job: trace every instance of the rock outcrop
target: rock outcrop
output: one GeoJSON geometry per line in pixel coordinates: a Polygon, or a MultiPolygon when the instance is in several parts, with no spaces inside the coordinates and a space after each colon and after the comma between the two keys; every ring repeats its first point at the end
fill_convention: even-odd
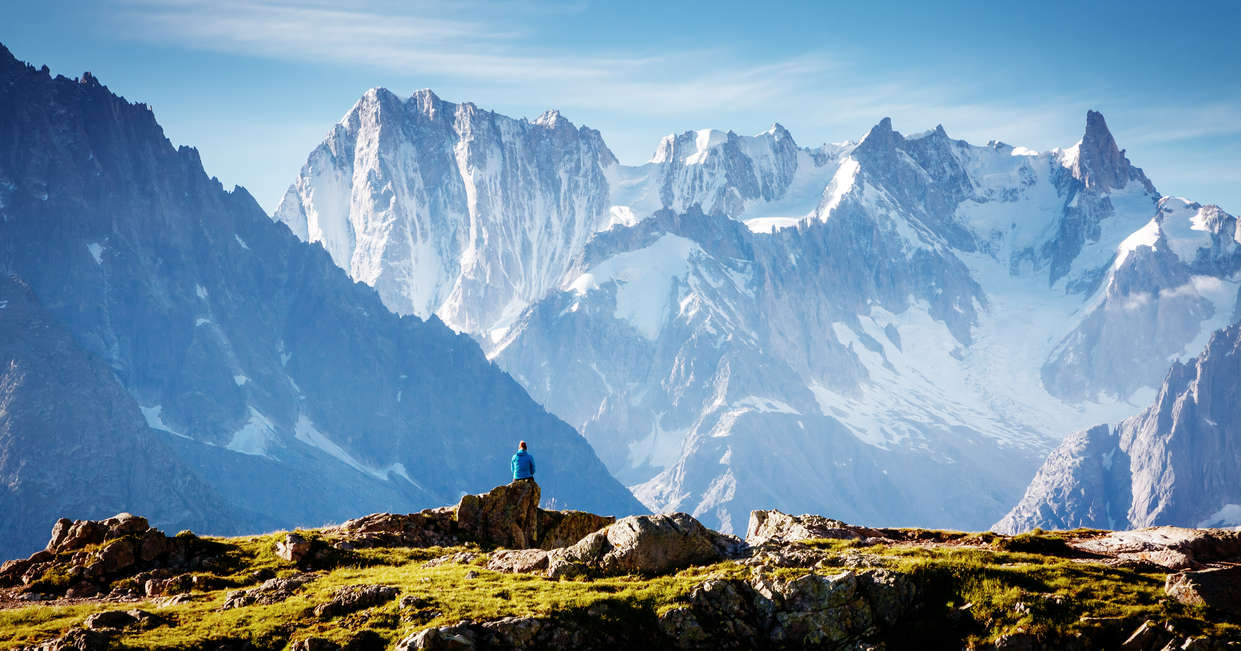
{"type": "Polygon", "coordinates": [[[150,527],[145,518],[123,513],[105,520],[95,521],[62,519],[56,523],[47,547],[25,559],[11,560],[0,566],[0,587],[19,587],[31,594],[89,596],[107,592],[108,586],[117,579],[158,573],[166,577],[178,572],[216,567],[220,562],[218,546],[190,534],[168,537],[161,530],[150,527]]]}
{"type": "Polygon", "coordinates": [[[442,507],[411,514],[372,514],[323,530],[331,535],[344,538],[351,547],[401,546],[420,547],[456,545],[465,542],[474,542],[483,546],[516,549],[538,548],[546,550],[572,545],[587,535],[614,522],[617,518],[579,511],[546,510],[539,508],[541,489],[535,481],[521,481],[498,486],[484,494],[463,496],[456,507],[442,507]]]}
{"type": "Polygon", "coordinates": [[[539,538],[539,507],[541,493],[539,485],[531,480],[501,485],[482,495],[464,495],[457,506],[456,515],[458,529],[470,539],[484,541],[497,546],[517,549],[537,547],[539,538]]]}
{"type": "Polygon", "coordinates": [[[1208,564],[1223,562],[1241,562],[1241,531],[1220,529],[1191,529],[1179,527],[1164,526],[1133,530],[1112,532],[1098,537],[1091,537],[1068,543],[1074,549],[1123,562],[1147,563],[1173,570],[1196,569],[1208,564]]]}
{"type": "Polygon", "coordinates": [[[547,551],[536,549],[513,550],[494,554],[488,564],[489,569],[510,572],[545,572],[547,576],[554,578],[584,575],[653,574],[664,573],[695,565],[712,563],[739,555],[745,548],[745,543],[738,538],[712,531],[686,513],[623,517],[604,528],[587,535],[572,545],[547,551]]]}
{"type": "Polygon", "coordinates": [[[785,543],[812,539],[887,540],[882,531],[850,525],[841,521],[815,515],[793,516],[774,510],[756,510],[751,512],[745,539],[748,545],[757,546],[769,543],[785,543]]]}

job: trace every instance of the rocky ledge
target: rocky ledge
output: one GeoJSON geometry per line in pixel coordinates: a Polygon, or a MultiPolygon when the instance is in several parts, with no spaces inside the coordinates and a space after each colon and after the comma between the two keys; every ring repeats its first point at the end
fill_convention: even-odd
{"type": "Polygon", "coordinates": [[[1157,528],[1126,532],[1072,531],[1010,536],[856,526],[821,516],[755,511],[744,539],[712,531],[685,513],[614,517],[539,509],[539,486],[523,481],[462,499],[458,505],[408,514],[374,514],[333,527],[238,538],[207,538],[186,532],[170,537],[128,513],[102,521],[59,521],[45,550],[0,567],[0,648],[77,649],[130,648],[241,649],[581,649],[640,646],[675,649],[762,648],[1215,649],[1241,646],[1241,531],[1157,528]]]}

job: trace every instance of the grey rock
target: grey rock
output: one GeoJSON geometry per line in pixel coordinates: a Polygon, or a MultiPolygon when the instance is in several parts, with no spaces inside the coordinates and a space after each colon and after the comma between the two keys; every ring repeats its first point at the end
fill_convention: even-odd
{"type": "Polygon", "coordinates": [[[328,619],[386,603],[396,598],[400,591],[397,587],[377,585],[350,586],[337,590],[329,601],[316,605],[313,609],[314,615],[322,619],[328,619]]]}
{"type": "Polygon", "coordinates": [[[264,605],[280,602],[290,597],[306,584],[319,578],[319,573],[299,573],[286,578],[271,578],[255,588],[228,592],[222,609],[238,608],[257,604],[264,605]]]}
{"type": "Polygon", "coordinates": [[[884,535],[877,530],[849,525],[843,522],[816,515],[806,515],[794,516],[773,509],[751,511],[745,537],[747,545],[756,546],[769,543],[783,543],[814,539],[836,539],[855,540],[869,538],[881,539],[884,535]]]}
{"type": "Polygon", "coordinates": [[[292,563],[299,564],[307,557],[311,550],[311,543],[298,533],[289,533],[280,541],[276,543],[275,550],[276,556],[281,559],[292,563]]]}
{"type": "Polygon", "coordinates": [[[1192,529],[1168,526],[1161,526],[1128,531],[1113,532],[1102,536],[1084,538],[1070,542],[1070,546],[1080,551],[1125,561],[1146,562],[1168,569],[1177,570],[1195,568],[1204,563],[1241,559],[1241,531],[1214,529],[1192,529]]]}
{"type": "Polygon", "coordinates": [[[436,567],[448,564],[468,564],[479,558],[481,554],[465,551],[467,552],[458,552],[441,556],[423,563],[422,567],[427,568],[436,567]]]}
{"type": "Polygon", "coordinates": [[[549,562],[549,551],[538,549],[527,549],[523,550],[500,550],[490,554],[487,565],[490,570],[509,573],[526,573],[543,572],[547,570],[549,562]]]}
{"type": "Polygon", "coordinates": [[[739,539],[712,531],[687,514],[675,513],[621,518],[605,529],[591,534],[572,546],[549,552],[548,576],[565,576],[581,573],[623,574],[628,573],[655,574],[668,572],[690,566],[714,563],[738,554],[744,547],[739,539]]]}

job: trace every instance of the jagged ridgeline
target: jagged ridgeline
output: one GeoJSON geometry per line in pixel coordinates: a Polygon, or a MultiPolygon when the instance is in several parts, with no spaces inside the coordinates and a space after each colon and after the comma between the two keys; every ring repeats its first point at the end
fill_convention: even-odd
{"type": "Polygon", "coordinates": [[[1101,113],[1088,111],[1079,143],[1043,152],[995,141],[979,145],[951,138],[943,127],[904,135],[886,118],[856,141],[806,147],[779,125],[753,136],[707,129],[667,136],[645,164],[619,163],[596,132],[551,111],[533,120],[513,118],[422,90],[405,97],[376,88],[364,94],[314,149],[273,216],[308,241],[320,242],[354,279],[373,286],[394,312],[432,315],[471,335],[542,404],[583,433],[613,473],[653,510],[684,510],[725,531],[741,531],[750,510],[771,505],[876,523],[984,529],[1010,509],[1049,450],[1068,432],[1127,417],[1153,397],[1172,357],[1196,355],[1210,334],[1234,318],[1241,258],[1235,219],[1217,208],[1163,195],[1118,145],[1101,113]]]}
{"type": "Polygon", "coordinates": [[[171,146],[149,108],[114,95],[88,72],[77,81],[30,67],[0,47],[0,271],[6,277],[0,307],[0,444],[0,557],[28,553],[44,544],[44,522],[54,517],[99,518],[124,509],[145,513],[159,526],[223,533],[319,524],[373,511],[408,511],[447,502],[505,479],[516,440],[527,439],[539,462],[545,497],[563,505],[622,515],[643,510],[576,432],[532,401],[520,386],[486,359],[476,343],[436,320],[390,314],[370,287],[352,282],[320,246],[301,243],[284,225],[273,223],[243,188],[227,191],[205,174],[195,149],[171,146]]]}
{"type": "Polygon", "coordinates": [[[185,531],[173,537],[126,513],[101,521],[58,521],[46,549],[0,567],[0,646],[48,649],[136,648],[345,650],[352,649],[442,650],[651,648],[693,650],[722,649],[1224,649],[1241,639],[1241,602],[1230,588],[1241,575],[1241,532],[1171,529],[1115,533],[1086,530],[1013,536],[857,526],[824,517],[768,510],[752,512],[744,539],[710,530],[686,513],[614,517],[539,508],[539,486],[521,481],[446,506],[410,514],[373,514],[327,528],[233,538],[206,538],[185,531]]]}
{"type": "Polygon", "coordinates": [[[1049,456],[1032,481],[1020,503],[994,527],[997,531],[1013,533],[1040,528],[1068,529],[1079,527],[1122,529],[1168,524],[1205,527],[1237,526],[1241,520],[1241,439],[1238,435],[1241,411],[1241,325],[1235,324],[1214,333],[1204,350],[1194,360],[1173,363],[1155,400],[1147,409],[1114,425],[1101,425],[1069,435],[1049,456]]]}

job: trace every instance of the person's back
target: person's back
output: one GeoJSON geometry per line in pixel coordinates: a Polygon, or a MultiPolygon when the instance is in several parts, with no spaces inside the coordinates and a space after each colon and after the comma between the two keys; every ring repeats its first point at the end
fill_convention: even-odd
{"type": "Polygon", "coordinates": [[[525,441],[521,441],[517,453],[513,455],[511,463],[514,481],[521,480],[533,480],[535,470],[535,466],[533,458],[527,451],[527,445],[525,441]]]}

